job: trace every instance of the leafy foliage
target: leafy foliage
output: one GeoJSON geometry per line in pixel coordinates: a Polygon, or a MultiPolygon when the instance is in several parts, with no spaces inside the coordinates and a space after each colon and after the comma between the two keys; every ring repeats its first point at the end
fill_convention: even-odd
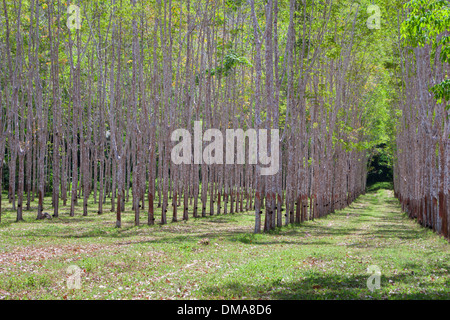
{"type": "MultiPolygon", "coordinates": [[[[407,44],[413,47],[422,46],[429,43],[434,51],[440,46],[440,59],[442,63],[450,63],[450,38],[445,33],[449,31],[450,21],[450,2],[443,0],[413,0],[405,4],[405,8],[410,10],[408,17],[402,24],[401,30],[403,39],[404,38],[407,44]]],[[[442,103],[442,100],[449,101],[450,97],[450,83],[448,79],[437,84],[430,89],[438,103],[442,103]]]]}

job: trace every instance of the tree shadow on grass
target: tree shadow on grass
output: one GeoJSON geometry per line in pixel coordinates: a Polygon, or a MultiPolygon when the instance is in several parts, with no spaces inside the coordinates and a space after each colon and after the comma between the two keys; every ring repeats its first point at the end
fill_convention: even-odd
{"type": "MultiPolygon", "coordinates": [[[[184,222],[170,223],[164,226],[157,224],[150,227],[144,224],[137,227],[133,225],[123,226],[119,229],[111,227],[107,228],[100,227],[94,228],[89,228],[84,232],[77,231],[75,235],[72,228],[65,228],[65,221],[75,221],[82,222],[96,219],[95,218],[81,217],[79,218],[64,218],[53,222],[62,224],[58,230],[49,228],[28,230],[20,237],[25,236],[67,239],[87,239],[94,238],[119,239],[126,239],[137,238],[126,243],[140,244],[149,243],[168,243],[197,242],[201,239],[207,238],[214,239],[221,238],[227,241],[238,242],[247,245],[269,246],[272,245],[323,245],[327,246],[334,245],[332,241],[333,237],[340,236],[350,235],[360,229],[335,226],[326,226],[319,224],[310,223],[291,225],[288,227],[282,227],[264,234],[255,235],[252,231],[252,227],[250,225],[247,232],[241,227],[234,229],[227,229],[223,230],[217,229],[200,231],[192,224],[186,228],[181,230],[177,227],[184,222]],[[149,236],[153,239],[148,240],[149,236]],[[288,241],[285,237],[289,237],[288,241]]],[[[233,219],[233,216],[212,216],[205,219],[199,218],[198,222],[209,224],[213,224],[218,223],[226,225],[226,223],[233,219]]]]}
{"type": "Polygon", "coordinates": [[[20,235],[20,237],[25,236],[66,239],[79,239],[102,238],[122,240],[129,239],[125,244],[142,244],[171,243],[175,244],[186,243],[197,243],[202,239],[209,238],[211,242],[221,239],[227,241],[240,243],[244,245],[270,246],[273,245],[316,245],[331,246],[335,245],[331,240],[334,235],[350,234],[357,229],[335,230],[330,227],[323,227],[320,238],[311,235],[307,236],[308,232],[314,233],[316,228],[322,229],[320,226],[306,227],[305,228],[301,225],[293,227],[287,230],[282,230],[280,234],[275,233],[261,234],[255,234],[250,231],[243,231],[242,229],[230,230],[218,230],[214,231],[208,230],[201,232],[194,230],[191,232],[181,231],[174,228],[161,229],[161,226],[156,225],[150,227],[143,225],[138,227],[132,226],[123,227],[119,229],[111,228],[98,228],[90,229],[85,232],[73,234],[73,229],[63,229],[56,230],[48,229],[28,230],[25,235],[20,235]],[[285,237],[290,237],[287,241],[285,237]],[[151,236],[151,240],[147,239],[151,236]],[[282,234],[283,238],[279,237],[282,234]]]}
{"type": "Polygon", "coordinates": [[[402,226],[391,226],[383,225],[383,227],[380,227],[370,234],[378,238],[389,239],[414,240],[426,237],[426,229],[422,230],[421,229],[417,230],[402,226]]]}
{"type": "Polygon", "coordinates": [[[418,282],[411,273],[404,273],[387,277],[381,275],[380,289],[375,289],[372,293],[367,286],[367,280],[371,274],[362,274],[346,276],[337,273],[324,275],[323,273],[306,271],[300,280],[285,281],[285,279],[279,278],[260,285],[253,285],[246,283],[241,283],[234,280],[228,282],[222,285],[213,286],[209,286],[200,290],[207,296],[222,297],[226,299],[233,297],[235,298],[260,299],[287,300],[312,300],[335,299],[342,300],[365,299],[450,299],[450,292],[445,290],[431,283],[422,283],[417,287],[413,286],[418,282]]]}

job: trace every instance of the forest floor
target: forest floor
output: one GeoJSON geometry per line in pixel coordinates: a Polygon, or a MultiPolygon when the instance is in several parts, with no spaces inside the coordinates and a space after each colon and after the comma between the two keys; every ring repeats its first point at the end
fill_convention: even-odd
{"type": "Polygon", "coordinates": [[[150,227],[146,225],[134,227],[134,212],[125,211],[122,229],[114,229],[115,215],[109,211],[102,215],[95,214],[95,205],[91,203],[89,215],[70,217],[64,207],[60,218],[49,220],[35,221],[35,210],[25,213],[25,222],[15,223],[15,212],[7,209],[3,214],[0,226],[0,299],[450,299],[450,244],[441,237],[422,227],[402,213],[392,190],[380,189],[359,197],[350,207],[320,219],[277,229],[267,234],[252,235],[254,217],[252,212],[214,216],[150,227]],[[71,264],[81,268],[81,289],[67,289],[67,269],[71,264]],[[369,277],[368,266],[376,265],[381,273],[381,287],[372,292],[366,287],[369,277]]]}

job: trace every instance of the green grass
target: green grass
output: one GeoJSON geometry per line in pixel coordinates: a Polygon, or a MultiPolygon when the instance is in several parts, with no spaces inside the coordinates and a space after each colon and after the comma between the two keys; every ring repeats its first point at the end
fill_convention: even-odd
{"type": "MultiPolygon", "coordinates": [[[[0,226],[0,298],[5,299],[418,299],[450,299],[450,247],[447,241],[409,219],[401,211],[392,191],[379,188],[357,199],[350,207],[320,219],[277,229],[267,234],[252,235],[254,217],[252,212],[205,217],[150,227],[146,225],[134,227],[134,215],[127,203],[121,230],[114,228],[115,216],[106,205],[104,215],[96,215],[96,205],[90,201],[88,217],[81,216],[81,207],[75,217],[69,217],[67,208],[62,208],[60,219],[35,221],[35,209],[24,214],[25,222],[14,223],[15,213],[7,207],[0,226]],[[81,267],[81,290],[67,289],[66,283],[68,276],[66,269],[70,264],[81,267]],[[370,292],[365,284],[369,276],[367,269],[371,265],[377,265],[381,270],[381,289],[370,292]]],[[[146,215],[142,214],[141,222],[146,223],[146,215]]],[[[48,209],[50,200],[45,198],[48,209]]]]}
{"type": "Polygon", "coordinates": [[[366,187],[367,192],[374,192],[380,189],[393,189],[393,183],[391,182],[377,182],[375,183],[370,185],[366,187]]]}

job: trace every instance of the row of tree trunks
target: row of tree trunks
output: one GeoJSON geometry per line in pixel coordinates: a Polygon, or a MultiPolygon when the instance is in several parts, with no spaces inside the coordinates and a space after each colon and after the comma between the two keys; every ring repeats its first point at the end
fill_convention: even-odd
{"type": "Polygon", "coordinates": [[[417,219],[418,223],[449,239],[450,235],[450,213],[449,198],[450,184],[449,178],[450,162],[450,129],[449,110],[445,108],[445,103],[437,103],[429,93],[428,88],[432,85],[448,77],[450,68],[441,64],[438,58],[439,50],[435,51],[429,46],[421,48],[415,48],[412,52],[404,50],[401,56],[401,76],[405,84],[399,106],[402,111],[402,116],[397,135],[397,160],[394,169],[394,187],[395,195],[401,203],[403,211],[407,213],[410,218],[417,219]],[[434,59],[429,58],[434,54],[434,59]],[[435,62],[430,65],[430,61],[435,62]]]}
{"type": "MultiPolygon", "coordinates": [[[[193,217],[254,211],[255,221],[254,232],[268,231],[281,226],[319,218],[348,205],[364,192],[367,161],[365,152],[348,146],[367,139],[359,130],[367,124],[359,117],[362,107],[357,97],[365,85],[363,72],[359,70],[354,41],[356,15],[350,15],[346,21],[346,32],[337,31],[332,1],[312,3],[291,0],[287,3],[276,0],[243,2],[233,10],[216,1],[190,0],[181,3],[174,0],[158,0],[148,12],[139,1],[111,1],[112,9],[105,3],[94,3],[91,8],[78,4],[88,16],[81,30],[68,28],[62,21],[67,9],[60,1],[49,3],[46,11],[39,1],[19,1],[14,8],[4,0],[2,17],[6,27],[0,48],[3,59],[0,66],[7,79],[1,81],[0,144],[0,173],[5,162],[9,175],[9,200],[20,221],[23,217],[24,193],[27,192],[27,209],[31,210],[34,195],[38,196],[37,217],[42,218],[46,190],[51,188],[53,213],[56,218],[68,206],[72,218],[82,205],[82,216],[89,215],[89,198],[93,198],[97,214],[104,214],[106,202],[116,217],[116,226],[121,227],[126,202],[134,213],[134,225],[142,224],[142,214],[147,213],[146,223],[154,225],[158,215],[161,224],[183,220],[193,217]],[[256,129],[258,144],[262,135],[258,129],[268,130],[268,156],[277,161],[279,169],[274,175],[261,175],[267,164],[242,163],[234,164],[197,162],[174,164],[170,156],[174,143],[170,136],[175,129],[184,128],[195,136],[194,121],[201,121],[200,134],[211,128],[218,128],[224,137],[227,129],[256,129]],[[322,48],[326,34],[343,49],[339,56],[330,56],[322,48]],[[281,10],[290,9],[287,36],[283,31],[281,10]],[[272,139],[278,139],[279,148],[272,148],[272,139]],[[25,13],[30,19],[29,25],[20,16],[25,13]],[[48,65],[40,58],[48,52],[48,65]],[[279,130],[279,136],[270,136],[271,130],[279,130]],[[48,37],[49,47],[40,41],[48,37]],[[25,26],[30,34],[20,34],[25,26]]],[[[426,221],[439,219],[440,226],[446,223],[441,209],[426,216],[426,221]]],[[[435,185],[447,178],[434,170],[431,174],[435,185]]],[[[448,199],[448,189],[439,185],[442,192],[434,195],[436,199],[448,199]]],[[[438,161],[443,167],[448,158],[439,157],[428,162],[438,161]]],[[[253,155],[247,143],[244,153],[246,159],[253,155]]],[[[205,138],[200,148],[205,151],[211,143],[205,138]]],[[[447,145],[439,154],[449,154],[447,145]]],[[[209,152],[208,162],[216,156],[209,152]]],[[[425,204],[434,209],[432,200],[425,204]]],[[[237,161],[236,149],[232,158],[237,161]]]]}

